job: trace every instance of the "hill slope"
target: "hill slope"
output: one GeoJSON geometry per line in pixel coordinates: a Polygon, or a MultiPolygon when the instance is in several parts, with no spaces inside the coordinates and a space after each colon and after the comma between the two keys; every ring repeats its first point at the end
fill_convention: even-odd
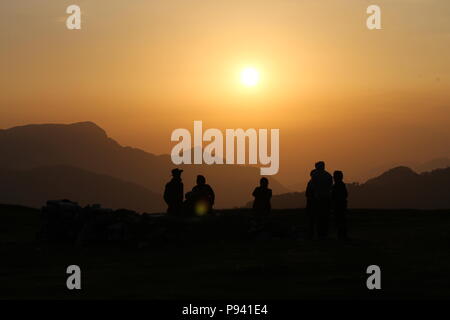
{"type": "Polygon", "coordinates": [[[17,171],[9,170],[0,170],[0,203],[16,204],[34,207],[42,207],[49,199],[70,199],[78,202],[82,205],[98,203],[105,207],[116,209],[125,208],[141,212],[161,212],[164,208],[163,202],[160,196],[136,184],[124,181],[105,175],[97,174],[74,167],[62,166],[53,166],[51,167],[41,167],[28,170],[17,171]]]}
{"type": "MultiPolygon", "coordinates": [[[[369,180],[363,184],[347,184],[349,195],[349,207],[354,208],[374,208],[399,209],[403,208],[426,209],[446,209],[450,208],[450,168],[436,170],[419,174],[406,167],[398,167],[387,171],[379,176],[369,180]]],[[[272,202],[273,208],[281,209],[305,207],[306,201],[304,192],[297,192],[278,195],[273,197],[272,202]]],[[[252,203],[247,203],[248,207],[252,203]]]]}
{"type": "MultiPolygon", "coordinates": [[[[67,125],[63,124],[47,124],[22,126],[0,131],[0,168],[12,170],[27,170],[35,167],[62,165],[76,167],[93,172],[102,174],[138,184],[157,194],[162,194],[165,183],[170,179],[170,170],[174,167],[168,154],[159,156],[134,148],[121,146],[115,141],[107,136],[105,131],[92,122],[82,122],[67,125]]],[[[241,166],[213,165],[188,165],[182,166],[185,170],[183,177],[185,188],[185,192],[193,186],[196,174],[204,174],[209,182],[215,189],[217,196],[216,206],[220,208],[227,207],[239,206],[247,200],[253,189],[258,183],[260,176],[258,168],[241,166]]],[[[271,179],[271,185],[275,193],[288,192],[275,179],[271,179]]],[[[167,143],[171,143],[168,136],[167,143]]]]}

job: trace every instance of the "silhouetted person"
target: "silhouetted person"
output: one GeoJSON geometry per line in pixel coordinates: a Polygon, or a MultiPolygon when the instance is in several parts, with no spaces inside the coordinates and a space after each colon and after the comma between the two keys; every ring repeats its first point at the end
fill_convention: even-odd
{"type": "Polygon", "coordinates": [[[320,161],[315,164],[315,168],[312,172],[311,179],[311,186],[313,194],[313,214],[315,215],[315,219],[317,219],[317,232],[319,238],[326,238],[328,234],[329,215],[331,203],[331,190],[333,182],[332,176],[325,169],[325,163],[322,161],[320,161]]]}
{"type": "Polygon", "coordinates": [[[164,194],[164,199],[168,206],[167,213],[171,215],[181,215],[183,208],[183,198],[184,194],[183,185],[181,177],[182,170],[177,168],[172,170],[172,177],[171,181],[166,184],[164,194]]]}
{"type": "Polygon", "coordinates": [[[306,199],[306,211],[308,219],[308,231],[307,235],[311,240],[314,236],[315,231],[317,228],[317,219],[316,215],[314,211],[314,192],[312,186],[312,176],[315,170],[311,170],[310,175],[311,179],[308,181],[305,193],[306,199]]]}
{"type": "Polygon", "coordinates": [[[347,199],[348,195],[345,183],[343,181],[343,171],[334,171],[333,175],[334,183],[332,190],[332,205],[336,221],[337,230],[338,238],[343,239],[347,239],[347,225],[346,221],[347,203],[347,199]]]}
{"type": "Polygon", "coordinates": [[[214,204],[215,200],[215,195],[213,190],[210,185],[206,184],[206,178],[202,175],[197,175],[197,185],[193,187],[191,193],[187,193],[187,197],[191,198],[187,201],[192,203],[194,212],[197,215],[203,215],[212,212],[212,208],[214,204]]]}
{"type": "Polygon", "coordinates": [[[264,216],[270,213],[271,208],[271,204],[272,190],[268,188],[269,182],[267,178],[264,177],[260,179],[260,186],[255,188],[252,194],[255,199],[253,203],[253,208],[256,213],[264,216]]]}

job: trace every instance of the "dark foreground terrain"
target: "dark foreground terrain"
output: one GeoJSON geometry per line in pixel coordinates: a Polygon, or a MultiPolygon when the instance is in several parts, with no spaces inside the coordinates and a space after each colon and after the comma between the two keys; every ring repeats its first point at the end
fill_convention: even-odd
{"type": "Polygon", "coordinates": [[[349,215],[350,242],[337,241],[333,232],[330,240],[305,240],[306,217],[304,210],[281,210],[273,212],[264,228],[254,222],[247,210],[221,210],[218,216],[183,220],[175,220],[165,217],[158,217],[161,227],[151,242],[95,244],[81,246],[57,243],[48,244],[35,240],[40,226],[40,211],[12,206],[0,206],[0,299],[7,299],[111,299],[248,299],[317,299],[450,298],[450,211],[372,210],[352,210],[349,215]],[[73,264],[80,265],[82,272],[82,291],[69,291],[66,287],[66,267],[73,264]],[[382,290],[375,292],[366,289],[366,268],[373,264],[380,265],[382,273],[381,282],[382,290]]]}

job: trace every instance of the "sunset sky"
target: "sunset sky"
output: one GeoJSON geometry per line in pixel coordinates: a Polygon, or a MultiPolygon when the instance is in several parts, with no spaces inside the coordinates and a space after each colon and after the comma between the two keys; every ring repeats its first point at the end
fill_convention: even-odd
{"type": "Polygon", "coordinates": [[[390,163],[419,162],[450,155],[450,0],[322,0],[69,0],[16,0],[0,2],[0,116],[0,128],[35,123],[70,123],[80,121],[93,121],[106,130],[110,136],[122,144],[141,148],[154,154],[169,153],[174,144],[170,140],[171,131],[178,128],[192,129],[194,120],[202,120],[205,128],[280,128],[280,173],[276,177],[287,186],[303,181],[316,160],[325,160],[330,170],[343,169],[349,181],[368,178],[370,170],[390,163]],[[82,30],[68,30],[65,25],[66,8],[71,4],[80,5],[82,12],[82,30]],[[366,7],[375,3],[382,8],[382,30],[368,30],[366,26],[366,7]],[[260,74],[260,82],[254,87],[243,86],[239,75],[245,67],[255,68],[260,74]]]}

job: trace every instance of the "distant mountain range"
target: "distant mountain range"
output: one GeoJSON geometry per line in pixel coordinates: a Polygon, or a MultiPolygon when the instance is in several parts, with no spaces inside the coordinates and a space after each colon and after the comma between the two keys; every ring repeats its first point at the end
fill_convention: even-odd
{"type": "MultiPolygon", "coordinates": [[[[450,209],[450,167],[443,169],[437,169],[430,172],[417,173],[408,167],[400,166],[387,171],[375,178],[369,180],[365,183],[361,184],[347,184],[349,195],[349,208],[367,208],[404,209],[408,208],[417,209],[450,209]]],[[[274,196],[272,200],[272,207],[279,209],[305,207],[306,201],[304,192],[295,192],[274,196]]],[[[251,205],[250,201],[247,206],[251,205]]]]}
{"type": "MultiPolygon", "coordinates": [[[[141,211],[154,212],[164,209],[161,196],[166,182],[170,180],[170,170],[174,168],[169,155],[156,155],[134,148],[122,146],[108,136],[104,130],[90,121],[71,124],[48,124],[20,126],[0,131],[0,183],[1,187],[0,202],[25,205],[40,206],[50,199],[68,198],[81,203],[99,203],[113,208],[124,207],[141,211]]],[[[196,174],[203,174],[216,191],[216,207],[221,208],[240,206],[248,200],[248,196],[259,182],[260,176],[259,168],[246,166],[214,165],[183,165],[183,178],[186,193],[195,183],[196,174]]],[[[272,178],[271,185],[275,193],[283,193],[289,191],[272,178]]]]}
{"type": "MultiPolygon", "coordinates": [[[[440,157],[422,163],[410,161],[396,162],[385,163],[374,168],[367,169],[365,172],[361,172],[360,178],[364,181],[369,178],[377,176],[393,168],[401,166],[405,166],[410,168],[416,172],[421,173],[438,169],[442,169],[450,167],[450,158],[446,157],[440,157]]],[[[308,181],[300,181],[300,182],[287,186],[291,191],[295,191],[299,192],[305,190],[306,182],[308,181]]]]}
{"type": "Polygon", "coordinates": [[[438,158],[413,166],[413,169],[419,173],[424,172],[431,171],[435,169],[442,168],[446,168],[450,167],[450,159],[446,157],[441,157],[443,158],[438,158]]]}
{"type": "MultiPolygon", "coordinates": [[[[104,130],[91,121],[71,124],[52,124],[20,126],[0,131],[0,202],[4,203],[40,207],[49,199],[61,199],[66,198],[83,204],[98,203],[115,209],[125,208],[143,212],[162,212],[165,208],[161,194],[165,184],[170,178],[170,170],[175,167],[172,163],[169,155],[156,155],[134,148],[122,146],[108,136],[104,130]]],[[[450,159],[440,158],[414,167],[418,172],[430,170],[441,166],[445,168],[426,172],[418,173],[407,167],[396,167],[362,184],[349,184],[349,206],[355,208],[420,208],[427,209],[450,208],[450,159]]],[[[216,191],[217,197],[216,207],[221,208],[239,207],[251,198],[251,193],[260,180],[259,168],[246,166],[212,165],[183,165],[183,177],[186,193],[194,184],[196,174],[203,174],[216,191]]],[[[303,191],[291,193],[271,177],[271,186],[275,195],[272,202],[274,208],[293,208],[304,207],[305,199],[303,191]]]]}

